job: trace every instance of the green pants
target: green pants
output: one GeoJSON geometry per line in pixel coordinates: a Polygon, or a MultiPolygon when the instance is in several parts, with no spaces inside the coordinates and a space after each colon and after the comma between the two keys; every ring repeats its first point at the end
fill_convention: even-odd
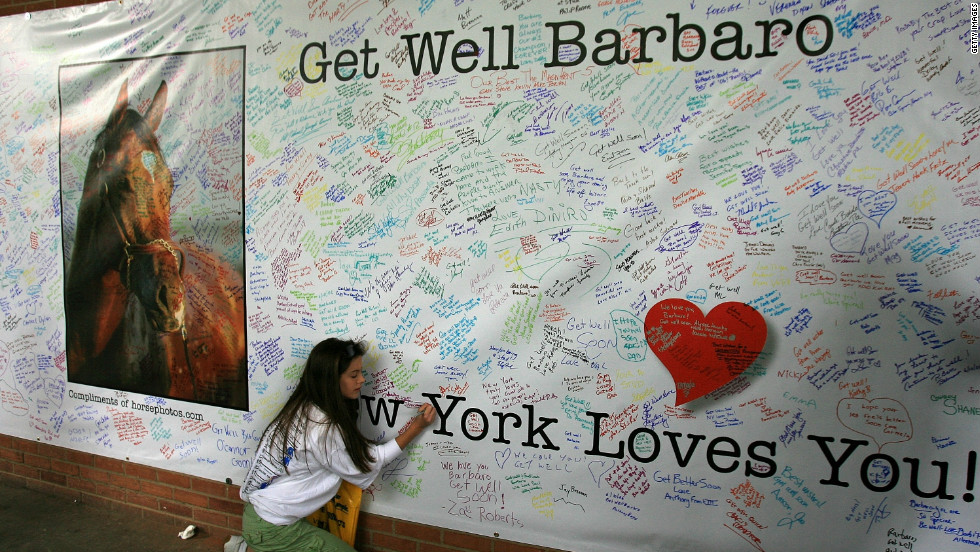
{"type": "Polygon", "coordinates": [[[354,552],[353,548],[348,545],[335,535],[310,523],[306,519],[301,519],[291,525],[280,526],[269,523],[258,516],[251,504],[246,504],[243,516],[242,534],[249,547],[257,552],[354,552]]]}

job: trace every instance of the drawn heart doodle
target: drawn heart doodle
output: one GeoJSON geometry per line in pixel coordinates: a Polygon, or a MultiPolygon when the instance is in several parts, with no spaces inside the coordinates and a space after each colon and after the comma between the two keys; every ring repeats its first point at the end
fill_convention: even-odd
{"type": "Polygon", "coordinates": [[[830,242],[831,247],[836,251],[840,253],[856,253],[860,254],[864,252],[865,247],[869,234],[869,227],[863,222],[859,222],[853,224],[846,229],[837,233],[831,237],[830,242]]]}
{"type": "Polygon", "coordinates": [[[872,400],[861,398],[846,398],[839,401],[837,409],[837,416],[841,423],[846,427],[873,440],[878,447],[879,452],[887,443],[898,443],[911,440],[913,433],[911,418],[905,406],[899,401],[889,398],[877,398],[872,400]]]}
{"type": "Polygon", "coordinates": [[[601,486],[601,480],[602,476],[609,472],[615,465],[615,461],[612,460],[608,461],[596,460],[589,463],[589,470],[597,486],[601,486]]]}
{"type": "Polygon", "coordinates": [[[880,227],[882,220],[897,204],[897,198],[891,190],[876,191],[864,191],[858,195],[858,204],[859,210],[863,215],[872,220],[880,227]]]}
{"type": "Polygon", "coordinates": [[[511,449],[509,447],[503,451],[495,451],[495,458],[496,462],[500,468],[503,468],[505,464],[510,457],[512,453],[511,449]]]}
{"type": "Polygon", "coordinates": [[[644,327],[646,340],[650,348],[672,375],[676,387],[675,405],[681,405],[699,398],[720,388],[734,379],[753,363],[764,347],[767,335],[766,323],[761,314],[749,305],[737,302],[727,302],[717,305],[705,317],[698,306],[684,299],[674,298],[661,301],[647,312],[644,327]]]}

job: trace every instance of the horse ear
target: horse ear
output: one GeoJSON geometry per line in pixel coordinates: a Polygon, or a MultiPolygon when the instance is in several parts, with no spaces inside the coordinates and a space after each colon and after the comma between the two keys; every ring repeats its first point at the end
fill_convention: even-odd
{"type": "Polygon", "coordinates": [[[145,114],[144,118],[154,132],[158,129],[166,106],[167,94],[167,85],[165,81],[161,81],[160,86],[155,94],[153,99],[145,114]]]}
{"type": "Polygon", "coordinates": [[[107,126],[112,126],[119,123],[129,105],[128,92],[128,80],[123,82],[120,88],[114,108],[110,114],[107,126]]]}

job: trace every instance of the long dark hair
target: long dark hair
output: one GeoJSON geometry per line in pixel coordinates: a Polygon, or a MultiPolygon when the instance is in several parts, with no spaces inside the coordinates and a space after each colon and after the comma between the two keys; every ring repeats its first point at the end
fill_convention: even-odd
{"type": "Polygon", "coordinates": [[[281,458],[291,457],[289,449],[295,446],[296,433],[302,431],[312,422],[309,415],[309,405],[315,406],[326,414],[327,423],[335,426],[339,429],[345,446],[355,466],[363,473],[368,472],[374,459],[370,452],[370,443],[359,430],[357,424],[358,400],[345,398],[340,391],[340,377],[348,368],[355,358],[364,356],[366,350],[364,345],[354,341],[329,338],[315,345],[308,357],[305,368],[296,388],[280,411],[265,430],[263,437],[271,431],[270,440],[271,446],[281,445],[281,458]]]}

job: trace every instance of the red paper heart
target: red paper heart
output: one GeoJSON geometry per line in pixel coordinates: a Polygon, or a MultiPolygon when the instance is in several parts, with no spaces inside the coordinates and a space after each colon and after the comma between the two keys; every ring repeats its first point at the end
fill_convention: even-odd
{"type": "Polygon", "coordinates": [[[684,299],[673,298],[660,301],[646,315],[644,327],[648,345],[672,375],[676,390],[676,405],[681,405],[699,398],[720,388],[734,379],[753,363],[764,347],[768,329],[762,315],[749,305],[737,302],[727,302],[717,305],[705,317],[695,304],[684,299]]]}

